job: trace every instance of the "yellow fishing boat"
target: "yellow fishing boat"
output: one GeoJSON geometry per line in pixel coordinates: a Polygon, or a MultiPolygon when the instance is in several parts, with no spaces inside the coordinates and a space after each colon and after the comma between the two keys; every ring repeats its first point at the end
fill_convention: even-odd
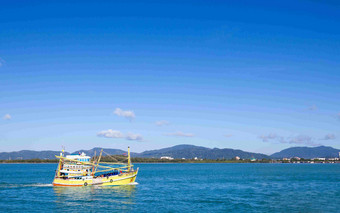
{"type": "Polygon", "coordinates": [[[56,156],[59,160],[58,166],[53,183],[54,186],[66,186],[73,187],[97,185],[100,186],[125,185],[134,183],[138,173],[138,167],[135,171],[133,168],[130,157],[130,147],[128,150],[127,163],[121,162],[109,155],[108,156],[117,162],[100,162],[102,155],[103,150],[101,150],[99,157],[93,157],[93,161],[91,163],[91,157],[83,153],[68,155],[64,156],[64,149],[60,154],[60,156],[56,156]]]}

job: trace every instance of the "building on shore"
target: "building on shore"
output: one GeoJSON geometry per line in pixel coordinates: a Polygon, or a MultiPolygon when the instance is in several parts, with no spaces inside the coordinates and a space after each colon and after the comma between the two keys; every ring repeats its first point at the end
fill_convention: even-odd
{"type": "Polygon", "coordinates": [[[173,160],[174,158],[167,156],[163,156],[159,159],[162,159],[173,160]]]}
{"type": "Polygon", "coordinates": [[[327,159],[325,158],[314,158],[311,160],[315,160],[324,161],[327,159]]]}

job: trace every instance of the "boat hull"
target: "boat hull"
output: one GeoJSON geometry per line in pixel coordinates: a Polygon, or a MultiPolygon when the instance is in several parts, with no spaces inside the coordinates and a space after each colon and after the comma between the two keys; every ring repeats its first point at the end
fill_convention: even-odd
{"type": "Polygon", "coordinates": [[[74,187],[90,186],[94,185],[99,186],[104,186],[125,185],[133,183],[134,183],[138,173],[138,169],[135,171],[133,171],[112,176],[106,177],[100,177],[88,179],[71,179],[55,178],[53,182],[53,186],[74,187]]]}

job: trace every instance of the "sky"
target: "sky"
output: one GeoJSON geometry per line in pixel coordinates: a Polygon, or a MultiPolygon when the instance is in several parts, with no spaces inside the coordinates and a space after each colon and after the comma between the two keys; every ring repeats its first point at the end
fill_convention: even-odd
{"type": "Polygon", "coordinates": [[[168,147],[180,144],[189,144],[213,148],[230,148],[270,154],[292,146],[315,146],[324,145],[340,149],[340,3],[335,1],[132,1],[8,1],[0,4],[0,151],[37,150],[60,150],[63,145],[69,151],[99,147],[125,149],[130,146],[132,151],[137,152],[168,147]]]}

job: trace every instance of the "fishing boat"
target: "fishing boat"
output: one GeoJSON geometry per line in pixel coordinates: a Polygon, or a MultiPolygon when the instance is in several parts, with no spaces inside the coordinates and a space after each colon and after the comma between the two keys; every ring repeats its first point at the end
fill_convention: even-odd
{"type": "Polygon", "coordinates": [[[123,162],[119,162],[115,157],[108,155],[108,157],[112,158],[112,162],[100,162],[102,156],[103,150],[101,150],[99,157],[94,156],[92,159],[83,152],[82,153],[67,155],[65,156],[63,149],[59,156],[55,157],[59,159],[58,167],[56,171],[53,183],[54,186],[76,187],[85,186],[89,186],[93,185],[102,186],[123,185],[132,184],[134,183],[138,173],[138,167],[135,171],[133,168],[130,157],[130,149],[128,146],[128,151],[126,159],[127,163],[123,162]]]}

